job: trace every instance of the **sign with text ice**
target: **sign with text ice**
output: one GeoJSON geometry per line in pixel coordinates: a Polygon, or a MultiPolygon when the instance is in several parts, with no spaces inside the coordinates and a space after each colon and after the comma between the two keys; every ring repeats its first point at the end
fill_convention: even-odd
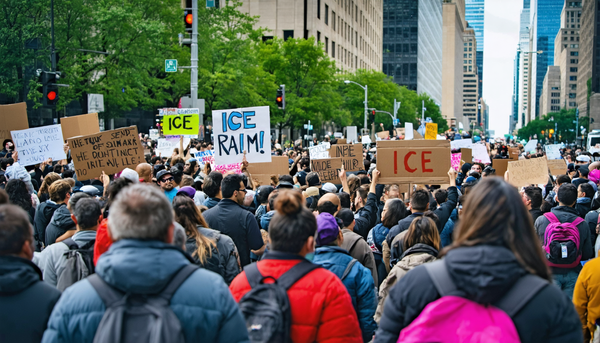
{"type": "Polygon", "coordinates": [[[12,139],[18,152],[19,162],[22,166],[28,166],[38,164],[51,157],[55,161],[61,160],[66,158],[63,148],[63,137],[61,125],[52,125],[48,126],[34,128],[15,131],[11,131],[12,139]]]}
{"type": "Polygon", "coordinates": [[[245,151],[247,162],[254,163],[271,162],[271,151],[270,114],[268,105],[260,107],[255,107],[212,111],[215,153],[214,156],[216,164],[229,164],[242,162],[245,151]]]}

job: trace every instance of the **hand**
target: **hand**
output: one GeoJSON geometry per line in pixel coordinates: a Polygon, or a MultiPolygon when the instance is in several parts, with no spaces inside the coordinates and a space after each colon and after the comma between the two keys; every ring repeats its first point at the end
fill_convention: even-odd
{"type": "Polygon", "coordinates": [[[381,174],[379,170],[378,169],[374,169],[372,173],[372,183],[377,184],[379,180],[379,178],[381,174]]]}
{"type": "Polygon", "coordinates": [[[344,165],[343,162],[340,170],[339,173],[339,178],[342,182],[346,180],[347,178],[346,172],[344,168],[344,165]]]}
{"type": "Polygon", "coordinates": [[[15,162],[18,162],[18,151],[15,150],[12,154],[12,157],[15,162]]]}
{"type": "Polygon", "coordinates": [[[504,178],[507,183],[509,180],[510,175],[508,170],[507,170],[504,175],[504,178]]]}
{"type": "Polygon", "coordinates": [[[456,170],[455,170],[451,167],[448,172],[449,180],[449,184],[452,186],[456,186],[456,180],[457,174],[458,174],[456,170]]]}
{"type": "Polygon", "coordinates": [[[68,154],[69,148],[68,142],[67,144],[66,142],[63,146],[64,153],[67,154],[68,154]]]}
{"type": "Polygon", "coordinates": [[[110,179],[108,175],[107,176],[103,170],[100,177],[100,181],[104,184],[103,185],[105,189],[110,183],[110,179]]]}
{"type": "Polygon", "coordinates": [[[246,170],[249,164],[249,163],[246,158],[246,154],[244,152],[243,158],[241,170],[246,170]]]}

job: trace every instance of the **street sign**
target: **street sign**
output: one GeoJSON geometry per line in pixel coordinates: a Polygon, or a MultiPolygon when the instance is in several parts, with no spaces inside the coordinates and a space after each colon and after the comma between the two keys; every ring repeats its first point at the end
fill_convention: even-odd
{"type": "Polygon", "coordinates": [[[399,119],[395,118],[397,119],[393,119],[393,125],[395,126],[399,124],[399,119]]]}
{"type": "Polygon", "coordinates": [[[165,62],[165,72],[177,72],[177,60],[175,59],[166,59],[165,62]]]}
{"type": "Polygon", "coordinates": [[[215,0],[207,0],[206,3],[206,7],[209,8],[214,8],[215,6],[215,0]]]}

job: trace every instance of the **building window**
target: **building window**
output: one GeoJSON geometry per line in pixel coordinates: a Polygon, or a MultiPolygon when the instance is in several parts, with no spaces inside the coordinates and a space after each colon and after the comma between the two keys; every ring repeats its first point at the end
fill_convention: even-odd
{"type": "Polygon", "coordinates": [[[467,54],[464,54],[464,58],[467,58],[467,54]]]}
{"type": "Polygon", "coordinates": [[[321,12],[320,9],[321,4],[320,0],[317,0],[317,18],[319,19],[321,18],[320,13],[321,12]]]}
{"type": "Polygon", "coordinates": [[[294,31],[292,30],[283,30],[283,35],[284,41],[286,41],[290,38],[294,38],[294,31]]]}
{"type": "Polygon", "coordinates": [[[335,58],[335,43],[336,42],[332,41],[332,57],[335,58]]]}
{"type": "Polygon", "coordinates": [[[573,90],[577,90],[577,84],[570,84],[570,89],[573,90]]]}
{"type": "Polygon", "coordinates": [[[569,77],[570,81],[577,81],[577,76],[571,76],[569,77]]]}
{"type": "Polygon", "coordinates": [[[332,11],[332,23],[333,23],[332,27],[335,32],[336,29],[336,15],[334,11],[332,11]]]}
{"type": "Polygon", "coordinates": [[[578,56],[578,51],[571,51],[570,54],[570,56],[578,56]]]}
{"type": "Polygon", "coordinates": [[[329,7],[326,3],[325,6],[325,16],[324,20],[326,25],[328,25],[329,20],[328,20],[329,7]]]}
{"type": "Polygon", "coordinates": [[[325,50],[327,54],[328,52],[329,46],[328,37],[325,37],[325,50]]]}
{"type": "Polygon", "coordinates": [[[321,34],[318,30],[317,32],[317,41],[320,42],[321,40],[321,34]]]}
{"type": "Polygon", "coordinates": [[[576,93],[569,93],[569,98],[571,99],[575,99],[576,97],[576,93]]]}
{"type": "Polygon", "coordinates": [[[560,104],[560,99],[551,99],[551,104],[560,104]]]}
{"type": "Polygon", "coordinates": [[[570,59],[570,63],[573,64],[578,64],[578,59],[570,59]]]}

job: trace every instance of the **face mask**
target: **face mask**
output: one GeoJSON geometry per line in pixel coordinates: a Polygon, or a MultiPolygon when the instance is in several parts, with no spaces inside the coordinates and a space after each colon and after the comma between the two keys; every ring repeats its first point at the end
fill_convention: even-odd
{"type": "Polygon", "coordinates": [[[306,254],[305,257],[307,260],[312,261],[313,261],[314,257],[314,252],[313,252],[306,254]]]}

